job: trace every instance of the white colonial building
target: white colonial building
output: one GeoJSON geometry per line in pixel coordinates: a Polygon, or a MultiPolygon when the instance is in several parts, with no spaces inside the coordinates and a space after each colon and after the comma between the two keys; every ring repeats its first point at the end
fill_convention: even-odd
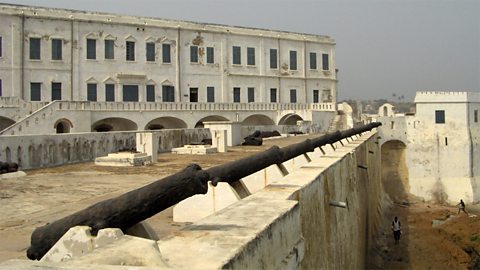
{"type": "Polygon", "coordinates": [[[418,92],[415,97],[416,111],[415,115],[378,117],[383,125],[380,129],[382,152],[388,155],[396,151],[397,160],[391,164],[386,164],[387,171],[390,166],[392,174],[384,173],[384,177],[387,182],[394,181],[397,176],[403,181],[405,190],[427,199],[433,199],[445,202],[457,202],[461,199],[470,202],[480,202],[480,121],[479,117],[480,105],[480,93],[464,92],[418,92]]]}
{"type": "Polygon", "coordinates": [[[0,127],[2,134],[22,134],[177,128],[201,126],[204,121],[237,121],[249,125],[284,125],[295,124],[300,120],[309,123],[318,130],[326,130],[334,116],[337,93],[334,40],[326,36],[247,28],[110,14],[1,4],[0,9],[0,127]]]}

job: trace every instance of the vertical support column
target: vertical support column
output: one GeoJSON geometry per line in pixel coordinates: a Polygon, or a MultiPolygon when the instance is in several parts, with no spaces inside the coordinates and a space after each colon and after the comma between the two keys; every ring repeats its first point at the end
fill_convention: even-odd
{"type": "Polygon", "coordinates": [[[212,147],[216,147],[218,151],[219,152],[223,153],[226,152],[227,144],[227,130],[211,130],[212,140],[212,147]]]}
{"type": "Polygon", "coordinates": [[[147,155],[150,155],[152,159],[152,162],[156,162],[158,155],[158,135],[153,135],[155,134],[148,132],[150,133],[137,133],[136,136],[136,150],[143,153],[147,153],[147,155]]]}

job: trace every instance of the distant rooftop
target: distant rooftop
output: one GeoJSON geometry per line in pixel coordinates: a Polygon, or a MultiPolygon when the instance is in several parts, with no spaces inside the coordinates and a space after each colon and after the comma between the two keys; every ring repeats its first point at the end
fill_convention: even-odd
{"type": "Polygon", "coordinates": [[[476,92],[466,92],[444,91],[420,91],[422,92],[417,92],[414,101],[416,103],[452,103],[463,102],[461,103],[470,102],[480,102],[480,93],[476,92]]]}
{"type": "Polygon", "coordinates": [[[175,29],[184,29],[196,31],[215,32],[219,32],[253,36],[262,36],[272,38],[291,39],[317,42],[321,42],[329,44],[335,44],[335,40],[327,36],[266,29],[223,25],[219,24],[194,22],[179,20],[174,20],[157,18],[115,14],[109,13],[87,11],[31,6],[19,5],[0,3],[0,14],[15,15],[23,15],[28,17],[49,18],[53,18],[67,20],[100,22],[107,24],[123,24],[148,27],[147,26],[170,28],[175,29]]]}

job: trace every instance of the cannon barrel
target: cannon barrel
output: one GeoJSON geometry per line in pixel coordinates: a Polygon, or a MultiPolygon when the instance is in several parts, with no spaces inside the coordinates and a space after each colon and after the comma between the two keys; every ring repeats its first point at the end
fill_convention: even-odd
{"type": "Polygon", "coordinates": [[[281,149],[276,145],[265,151],[248,157],[203,170],[196,164],[190,165],[183,170],[179,172],[132,191],[126,193],[117,197],[100,202],[54,222],[35,229],[31,236],[31,245],[27,251],[27,258],[40,260],[56,242],[72,227],[82,225],[91,227],[94,235],[102,228],[119,228],[125,230],[134,225],[193,195],[204,194],[208,191],[208,181],[219,182],[217,181],[232,183],[274,164],[278,164],[305,153],[314,151],[315,148],[338,141],[344,138],[365,132],[381,125],[380,123],[372,123],[361,127],[326,134],[315,139],[308,139],[303,142],[287,146],[281,149]]]}
{"type": "Polygon", "coordinates": [[[214,182],[229,182],[229,183],[237,181],[244,177],[254,173],[267,167],[274,164],[278,164],[282,162],[281,156],[281,152],[278,146],[273,146],[267,150],[257,154],[234,161],[224,164],[218,166],[212,167],[206,170],[214,182]]]}
{"type": "Polygon", "coordinates": [[[81,225],[90,226],[94,235],[102,228],[119,228],[124,230],[187,198],[196,194],[205,194],[208,189],[208,185],[209,175],[204,171],[198,165],[192,164],[180,172],[156,181],[143,187],[126,193],[117,197],[100,202],[80,211],[51,223],[35,229],[31,237],[31,245],[27,251],[27,257],[32,260],[37,259],[41,259],[50,248],[72,227],[81,225]]]}

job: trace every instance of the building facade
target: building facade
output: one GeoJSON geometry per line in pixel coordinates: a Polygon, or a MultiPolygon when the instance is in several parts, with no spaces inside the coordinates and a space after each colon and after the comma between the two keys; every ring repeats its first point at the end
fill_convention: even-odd
{"type": "Polygon", "coordinates": [[[461,199],[470,202],[480,202],[480,123],[479,119],[480,103],[480,94],[469,92],[418,92],[415,97],[416,109],[415,115],[393,116],[381,117],[377,119],[384,125],[379,129],[382,143],[382,154],[385,148],[392,146],[404,154],[405,167],[401,161],[394,165],[397,171],[404,166],[404,188],[412,194],[431,200],[436,200],[444,202],[457,202],[461,199]]]}
{"type": "Polygon", "coordinates": [[[308,104],[323,103],[331,105],[329,111],[334,110],[337,92],[334,40],[326,36],[237,27],[99,13],[22,6],[0,5],[0,97],[15,97],[25,102],[76,101],[109,102],[130,102],[219,103],[281,103],[308,104]]]}

